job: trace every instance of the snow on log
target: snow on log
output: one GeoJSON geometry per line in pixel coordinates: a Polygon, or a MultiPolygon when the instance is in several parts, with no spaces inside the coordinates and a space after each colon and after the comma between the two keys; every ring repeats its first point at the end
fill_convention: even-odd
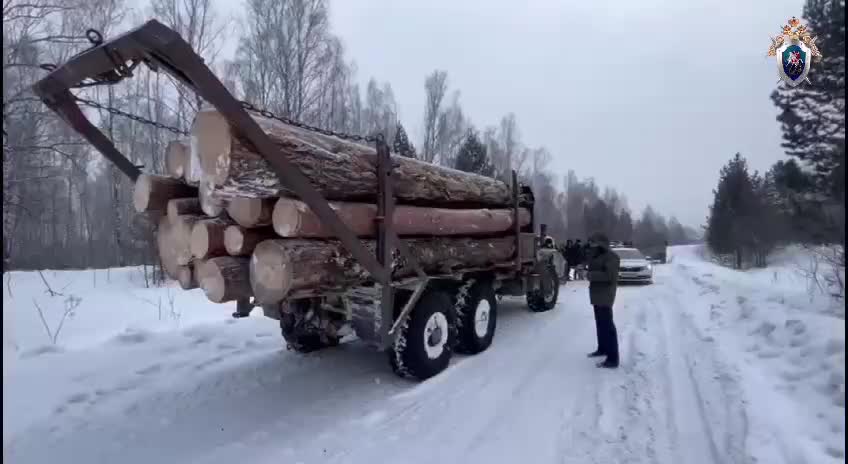
{"type": "Polygon", "coordinates": [[[156,211],[165,211],[168,201],[177,198],[192,197],[196,197],[198,193],[197,189],[184,183],[179,180],[168,177],[146,174],[141,174],[135,182],[133,196],[133,203],[137,212],[156,211]]]}
{"type": "MultiPolygon", "coordinates": [[[[306,290],[320,292],[342,291],[351,286],[360,284],[370,279],[368,272],[337,241],[304,240],[300,239],[277,239],[262,241],[256,248],[250,261],[250,280],[256,300],[264,305],[282,301],[291,291],[306,290]]],[[[425,272],[437,274],[448,273],[465,268],[481,267],[505,263],[513,258],[515,241],[512,237],[490,239],[452,238],[412,239],[404,240],[425,272]]],[[[416,272],[397,252],[392,262],[393,278],[408,277],[416,272]]],[[[370,240],[362,242],[372,253],[375,248],[375,241],[370,240]]]]}
{"type": "MultiPolygon", "coordinates": [[[[375,202],[377,193],[376,148],[305,130],[268,118],[253,116],[255,120],[292,164],[298,168],[327,199],[375,202]]],[[[219,193],[226,198],[238,196],[260,198],[296,195],[284,187],[266,160],[259,155],[252,146],[236,137],[223,116],[215,110],[207,109],[198,113],[192,128],[192,151],[196,148],[205,175],[211,177],[219,193]]],[[[395,195],[401,203],[425,203],[429,205],[473,205],[503,207],[511,204],[511,191],[506,183],[488,177],[464,172],[400,156],[392,156],[393,170],[391,179],[395,195]]]]}
{"type": "Polygon", "coordinates": [[[269,227],[255,228],[246,228],[236,225],[230,225],[225,229],[224,236],[224,242],[227,253],[233,256],[250,256],[257,245],[264,240],[275,238],[275,233],[273,229],[269,227]]]}
{"type": "MultiPolygon", "coordinates": [[[[399,205],[394,208],[393,225],[396,235],[427,235],[438,236],[491,234],[509,230],[513,225],[513,209],[453,209],[420,207],[399,205]]],[[[273,229],[282,237],[334,237],[332,231],[323,225],[316,214],[303,202],[292,198],[282,197],[277,200],[273,210],[273,229]]],[[[331,202],[330,206],[353,233],[363,237],[372,237],[376,235],[376,224],[377,208],[375,204],[343,202],[331,202]]],[[[519,211],[519,222],[522,227],[530,223],[530,212],[522,207],[519,211]]]]}
{"type": "Polygon", "coordinates": [[[203,261],[199,261],[196,266],[197,281],[209,300],[218,303],[227,302],[250,297],[252,293],[249,277],[249,258],[243,257],[222,256],[203,261]]]}
{"type": "Polygon", "coordinates": [[[167,144],[165,159],[166,171],[171,178],[181,179],[185,176],[187,163],[189,156],[189,145],[186,141],[180,140],[173,140],[167,144]]]}
{"type": "Polygon", "coordinates": [[[198,221],[193,225],[190,238],[190,248],[192,256],[197,259],[205,259],[217,256],[222,256],[227,254],[224,242],[224,230],[233,223],[229,221],[221,218],[212,218],[198,221]]]}
{"type": "Polygon", "coordinates": [[[275,199],[250,198],[244,197],[231,198],[226,208],[229,215],[237,224],[245,228],[251,228],[271,225],[272,221],[272,215],[275,203],[275,199]]]}
{"type": "Polygon", "coordinates": [[[179,198],[170,200],[167,205],[167,216],[170,218],[175,218],[181,215],[196,215],[203,214],[200,203],[199,198],[179,198]]]}

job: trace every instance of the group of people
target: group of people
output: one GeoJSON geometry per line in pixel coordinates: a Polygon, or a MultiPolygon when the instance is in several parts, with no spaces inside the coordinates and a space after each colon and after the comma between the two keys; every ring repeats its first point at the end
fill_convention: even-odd
{"type": "Polygon", "coordinates": [[[590,248],[589,243],[583,244],[580,239],[573,240],[569,239],[559,250],[566,262],[567,270],[566,275],[568,280],[585,280],[585,271],[590,255],[590,248]]]}

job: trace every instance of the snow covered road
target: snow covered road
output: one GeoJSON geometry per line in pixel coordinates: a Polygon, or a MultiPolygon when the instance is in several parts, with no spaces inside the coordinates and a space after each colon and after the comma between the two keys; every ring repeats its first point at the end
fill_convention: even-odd
{"type": "Polygon", "coordinates": [[[844,462],[844,320],[804,310],[794,289],[779,291],[700,260],[693,249],[676,249],[674,263],[657,267],[655,285],[620,287],[615,309],[621,352],[621,369],[599,370],[584,354],[594,349],[594,325],[585,282],[570,283],[561,290],[559,306],[549,313],[531,314],[518,299],[501,301],[496,339],[489,350],[474,357],[456,356],[449,370],[420,385],[395,378],[384,357],[354,342],[335,349],[304,356],[283,351],[275,322],[261,317],[201,323],[175,332],[124,332],[104,344],[66,351],[34,350],[16,358],[4,370],[4,461],[16,463],[231,463],[236,461],[255,463],[590,463],[721,464],[728,463],[811,464],[844,462]]]}

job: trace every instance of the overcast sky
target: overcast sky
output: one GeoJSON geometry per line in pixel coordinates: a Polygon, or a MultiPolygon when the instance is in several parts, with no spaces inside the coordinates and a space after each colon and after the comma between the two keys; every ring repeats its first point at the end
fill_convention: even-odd
{"type": "Polygon", "coordinates": [[[594,177],[599,184],[612,186],[627,196],[630,207],[638,213],[648,202],[665,215],[675,215],[686,225],[697,226],[703,223],[720,168],[737,150],[747,157],[752,168],[764,170],[783,156],[775,109],[768,97],[778,80],[775,62],[765,56],[770,42],[790,16],[800,16],[803,0],[657,0],[525,1],[509,0],[331,0],[331,22],[334,32],[344,40],[349,58],[356,61],[359,80],[364,83],[372,76],[391,83],[400,109],[400,118],[420,146],[424,105],[424,77],[434,69],[447,70],[450,89],[460,89],[462,106],[477,128],[496,123],[508,111],[516,114],[524,144],[547,147],[553,154],[552,171],[561,177],[571,168],[581,177],[594,177]]]}

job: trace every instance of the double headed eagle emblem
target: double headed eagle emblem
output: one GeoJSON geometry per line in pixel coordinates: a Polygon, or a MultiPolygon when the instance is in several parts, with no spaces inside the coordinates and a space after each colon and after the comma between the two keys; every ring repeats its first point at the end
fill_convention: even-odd
{"type": "Polygon", "coordinates": [[[806,75],[809,73],[811,60],[819,61],[822,57],[816,45],[816,37],[812,36],[804,25],[796,18],[792,17],[783,27],[782,34],[776,37],[770,37],[772,42],[768,51],[768,56],[776,58],[779,74],[782,80],[793,87],[799,85],[803,82],[809,82],[806,75]]]}

